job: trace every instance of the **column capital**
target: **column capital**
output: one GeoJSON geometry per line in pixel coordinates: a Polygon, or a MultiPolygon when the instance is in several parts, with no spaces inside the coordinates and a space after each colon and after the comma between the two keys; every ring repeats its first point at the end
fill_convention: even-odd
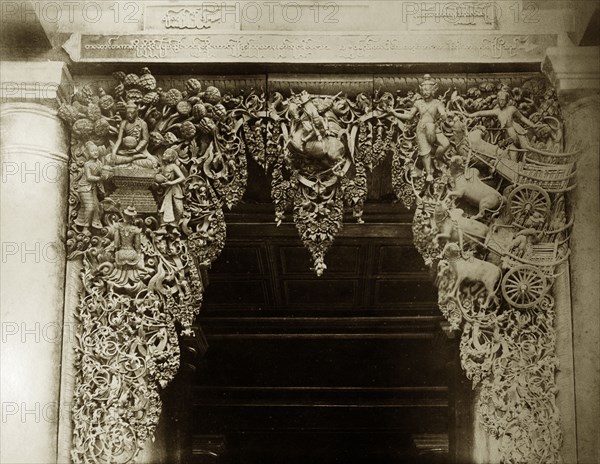
{"type": "Polygon", "coordinates": [[[36,103],[55,108],[67,100],[72,93],[72,78],[66,64],[61,61],[29,62],[22,61],[1,61],[0,66],[0,102],[19,102],[36,103]]]}
{"type": "Polygon", "coordinates": [[[565,46],[563,47],[552,47],[547,49],[546,56],[542,64],[542,71],[549,79],[555,87],[560,101],[564,104],[569,104],[581,98],[600,93],[600,47],[587,47],[565,46]]]}

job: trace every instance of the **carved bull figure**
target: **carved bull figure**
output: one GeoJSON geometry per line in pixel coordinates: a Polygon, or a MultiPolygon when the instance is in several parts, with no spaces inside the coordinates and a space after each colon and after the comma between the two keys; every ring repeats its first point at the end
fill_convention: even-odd
{"type": "Polygon", "coordinates": [[[508,157],[508,150],[488,142],[484,140],[485,130],[484,126],[477,126],[467,134],[465,123],[455,116],[452,126],[453,135],[452,140],[455,144],[457,153],[465,159],[469,156],[469,147],[480,155],[483,155],[491,160],[508,157]]]}
{"type": "Polygon", "coordinates": [[[482,242],[485,241],[489,231],[489,227],[481,222],[465,216],[463,210],[458,208],[449,209],[444,203],[441,202],[436,205],[434,213],[434,220],[437,231],[435,239],[436,244],[441,239],[454,243],[458,242],[461,249],[463,248],[464,239],[478,239],[482,242]]]}
{"type": "Polygon", "coordinates": [[[466,259],[462,256],[461,250],[457,244],[450,242],[444,248],[443,255],[449,266],[456,278],[455,283],[450,293],[452,295],[457,295],[461,285],[464,281],[481,282],[486,290],[487,294],[483,307],[487,308],[493,300],[497,305],[499,301],[495,294],[502,275],[501,268],[489,262],[473,257],[466,259]]]}
{"type": "Polygon", "coordinates": [[[461,156],[453,156],[450,161],[450,167],[449,172],[453,179],[455,186],[453,190],[448,193],[448,198],[462,198],[479,208],[478,213],[471,219],[476,220],[484,216],[485,212],[498,210],[504,202],[503,196],[492,187],[484,183],[480,177],[479,170],[475,168],[470,168],[464,169],[463,160],[461,156]]]}

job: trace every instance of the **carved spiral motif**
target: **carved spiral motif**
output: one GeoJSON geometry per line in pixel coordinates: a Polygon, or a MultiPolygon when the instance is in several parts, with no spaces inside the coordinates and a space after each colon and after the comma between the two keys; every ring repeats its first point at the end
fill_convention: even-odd
{"type": "Polygon", "coordinates": [[[246,148],[237,132],[240,100],[229,96],[223,99],[218,88],[210,87],[200,94],[201,84],[197,79],[188,79],[184,93],[178,89],[156,90],[156,80],[145,67],[140,74],[114,73],[118,82],[111,96],[88,85],[78,93],[72,104],[61,107],[58,115],[72,127],[69,207],[70,228],[66,238],[69,259],[81,261],[83,290],[76,314],[78,321],[75,391],[72,413],[73,425],[72,459],[76,463],[132,463],[147,439],[153,435],[161,408],[159,391],[171,381],[179,366],[179,345],[175,326],[177,321],[185,332],[189,331],[202,303],[203,284],[200,269],[210,265],[221,251],[225,238],[224,207],[231,207],[242,198],[247,179],[246,148]],[[136,105],[137,116],[128,121],[131,106],[136,105]],[[165,183],[174,180],[178,182],[172,186],[165,183]]]}

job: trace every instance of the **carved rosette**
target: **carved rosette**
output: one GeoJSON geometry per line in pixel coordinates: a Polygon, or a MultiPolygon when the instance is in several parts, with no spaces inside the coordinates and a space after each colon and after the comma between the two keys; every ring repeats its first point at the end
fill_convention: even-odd
{"type": "Polygon", "coordinates": [[[79,324],[76,345],[76,372],[74,401],[72,458],[74,462],[133,462],[147,439],[153,436],[161,408],[159,391],[171,381],[179,366],[178,331],[187,334],[201,306],[203,287],[201,269],[209,267],[222,250],[225,238],[224,207],[230,208],[242,198],[247,180],[246,147],[238,133],[243,98],[223,94],[214,86],[203,87],[198,79],[188,79],[183,89],[160,89],[148,68],[143,68],[140,74],[114,72],[115,86],[109,91],[86,84],[74,94],[72,103],[59,108],[59,114],[72,128],[69,230],[67,240],[69,259],[82,261],[82,291],[76,313],[79,324]]]}

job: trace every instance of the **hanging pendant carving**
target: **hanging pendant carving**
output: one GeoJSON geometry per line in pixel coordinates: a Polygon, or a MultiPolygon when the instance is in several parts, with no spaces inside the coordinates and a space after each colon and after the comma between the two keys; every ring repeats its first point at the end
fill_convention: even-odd
{"type": "Polygon", "coordinates": [[[367,170],[371,170],[381,162],[390,150],[394,150],[392,119],[385,110],[388,94],[375,103],[382,107],[373,108],[373,100],[363,92],[349,98],[341,92],[336,95],[317,95],[302,91],[297,94],[292,92],[285,97],[279,92],[273,93],[267,105],[267,111],[247,113],[244,133],[254,159],[272,176],[272,197],[275,205],[277,225],[281,224],[288,210],[293,210],[293,219],[302,241],[312,255],[314,272],[320,277],[326,269],[325,255],[342,227],[344,212],[349,209],[358,223],[362,223],[363,208],[367,195],[367,170]]]}
{"type": "Polygon", "coordinates": [[[79,324],[76,346],[76,368],[72,457],[74,462],[133,462],[143,445],[153,434],[161,409],[159,391],[171,381],[179,366],[178,326],[182,334],[190,334],[192,323],[201,306],[203,287],[201,271],[214,261],[223,247],[225,238],[224,207],[231,208],[243,195],[247,178],[245,145],[237,133],[239,126],[236,116],[243,99],[229,95],[223,96],[214,85],[204,88],[198,79],[187,79],[184,89],[161,90],[148,69],[144,67],[140,75],[115,72],[116,85],[110,95],[87,84],[74,95],[72,104],[61,106],[58,115],[72,127],[71,159],[70,224],[67,241],[69,259],[82,261],[83,288],[76,314],[79,324]]]}

